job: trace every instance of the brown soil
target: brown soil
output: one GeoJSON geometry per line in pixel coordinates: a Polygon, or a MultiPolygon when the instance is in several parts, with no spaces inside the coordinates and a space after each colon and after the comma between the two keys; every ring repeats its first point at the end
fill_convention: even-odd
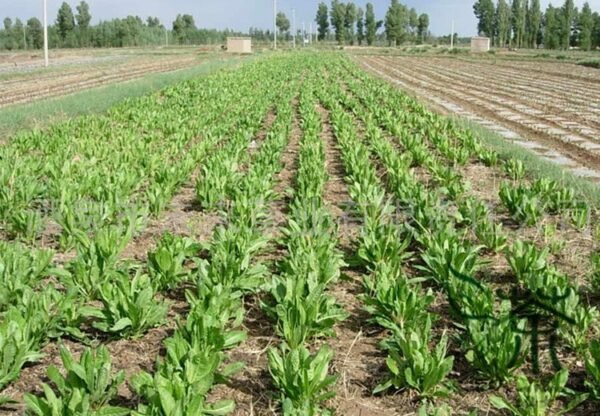
{"type": "MultiPolygon", "coordinates": [[[[274,415],[278,406],[273,393],[266,354],[268,348],[277,346],[280,342],[274,331],[273,322],[264,313],[260,302],[265,294],[257,294],[249,297],[245,303],[246,314],[242,328],[247,332],[248,339],[230,352],[228,358],[229,362],[242,361],[246,363],[243,370],[233,375],[227,385],[217,385],[209,395],[209,402],[224,399],[234,399],[236,403],[235,415],[274,415]]],[[[290,200],[286,190],[292,188],[297,169],[297,159],[301,132],[296,111],[288,143],[282,155],[282,170],[276,174],[274,190],[277,195],[270,207],[264,233],[270,236],[270,242],[265,252],[259,255],[257,260],[270,266],[272,272],[276,272],[276,263],[285,257],[286,249],[277,241],[281,236],[281,228],[285,226],[287,221],[287,207],[290,200]]],[[[294,99],[293,106],[297,110],[298,101],[294,99]]]]}
{"type": "MultiPolygon", "coordinates": [[[[543,118],[519,112],[522,105],[520,95],[516,90],[512,98],[515,102],[514,107],[509,107],[496,101],[494,109],[484,106],[474,105],[472,101],[467,101],[462,97],[480,97],[476,91],[471,94],[470,90],[476,90],[476,85],[471,88],[467,88],[463,85],[455,85],[455,83],[443,83],[439,80],[439,76],[423,68],[419,70],[417,64],[411,60],[410,65],[404,64],[400,69],[399,62],[378,58],[370,58],[364,57],[361,61],[378,70],[377,76],[383,74],[394,79],[400,79],[410,92],[425,100],[430,101],[436,96],[455,103],[472,113],[505,126],[529,139],[543,144],[551,149],[555,149],[586,167],[600,172],[600,153],[585,149],[567,138],[560,140],[555,136],[533,127],[537,121],[552,127],[558,127],[567,132],[564,126],[558,125],[549,118],[543,118]],[[515,121],[507,119],[498,113],[499,109],[505,109],[519,113],[524,121],[515,121]]],[[[595,142],[597,136],[589,136],[590,142],[595,142]]],[[[485,100],[494,99],[488,93],[485,100]]],[[[581,136],[580,132],[574,131],[572,133],[581,136]]],[[[589,122],[587,128],[592,128],[589,122]]],[[[439,105],[434,106],[439,110],[439,105]]]]}
{"type": "MultiPolygon", "coordinates": [[[[539,227],[516,227],[513,221],[503,207],[498,196],[501,181],[509,179],[500,168],[490,168],[474,161],[459,169],[470,189],[467,193],[485,202],[492,211],[493,218],[503,223],[510,242],[518,238],[533,242],[540,247],[549,245],[540,230],[544,224],[558,225],[553,239],[566,241],[566,245],[561,251],[552,255],[550,261],[571,278],[574,283],[585,286],[590,268],[589,257],[595,246],[590,236],[569,226],[561,226],[564,222],[560,216],[546,215],[539,227]]],[[[448,352],[455,357],[455,363],[450,379],[460,384],[460,392],[445,400],[456,411],[460,410],[465,411],[475,408],[497,414],[499,413],[490,407],[488,399],[490,394],[513,396],[514,392],[510,389],[501,389],[497,391],[486,389],[464,358],[464,352],[456,342],[451,338],[448,352]]],[[[364,385],[362,398],[358,389],[356,395],[348,395],[359,407],[348,407],[339,397],[344,397],[345,391],[338,392],[334,408],[355,415],[376,413],[406,415],[416,411],[419,406],[412,394],[406,391],[375,398],[364,385]]],[[[513,282],[509,266],[503,255],[492,254],[481,257],[484,262],[480,278],[486,281],[495,289],[500,288],[506,290],[513,282]]],[[[438,337],[445,328],[450,328],[451,337],[458,334],[454,328],[447,300],[439,290],[434,288],[436,297],[431,310],[439,318],[434,328],[438,337]]],[[[367,364],[367,371],[356,379],[360,382],[383,376],[387,371],[381,364],[385,357],[374,343],[373,348],[374,355],[371,359],[362,357],[359,363],[367,364]]],[[[581,384],[582,363],[566,350],[561,350],[559,354],[561,362],[571,370],[571,384],[576,385],[581,384]]],[[[548,344],[543,340],[540,351],[542,371],[551,373],[548,344]]],[[[428,185],[431,181],[431,176],[426,169],[416,168],[415,175],[421,182],[428,185]]],[[[403,151],[398,140],[384,131],[387,138],[399,151],[403,151]]],[[[355,345],[348,339],[342,340],[340,335],[340,343],[351,350],[355,345]]],[[[356,127],[359,132],[364,130],[364,124],[356,118],[356,127]]],[[[598,307],[598,301],[583,298],[589,305],[598,307]]],[[[373,162],[380,169],[384,169],[381,162],[374,157],[373,162]]],[[[449,210],[457,210],[452,201],[447,201],[449,210]]],[[[587,405],[577,409],[578,414],[585,414],[587,405]]],[[[356,294],[352,293],[348,303],[356,302],[356,294]]],[[[410,268],[408,274],[418,276],[419,272],[410,268]]],[[[382,334],[374,330],[373,337],[381,339],[382,334]]],[[[532,371],[526,365],[524,371],[532,371]]],[[[364,315],[363,322],[369,317],[364,315]]]]}
{"type": "Polygon", "coordinates": [[[163,59],[158,62],[154,61],[146,61],[121,64],[99,70],[77,71],[72,73],[68,71],[63,74],[57,72],[52,76],[33,82],[28,79],[21,82],[13,80],[0,82],[0,108],[11,105],[27,103],[43,99],[60,96],[113,83],[122,82],[140,78],[150,73],[170,72],[198,64],[198,60],[193,57],[179,57],[167,60],[163,59]]]}

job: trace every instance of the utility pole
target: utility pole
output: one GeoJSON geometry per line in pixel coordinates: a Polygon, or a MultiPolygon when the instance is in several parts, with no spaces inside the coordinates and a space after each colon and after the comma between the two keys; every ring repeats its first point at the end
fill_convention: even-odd
{"type": "Polygon", "coordinates": [[[47,18],[47,0],[43,0],[43,14],[44,36],[44,55],[45,67],[49,67],[48,48],[48,39],[47,18]]]}
{"type": "Polygon", "coordinates": [[[294,50],[296,47],[296,27],[295,12],[295,8],[292,8],[292,22],[293,45],[294,50]]]}
{"type": "Polygon", "coordinates": [[[312,39],[313,33],[312,22],[310,22],[309,29],[309,44],[312,44],[312,39]]]}
{"type": "Polygon", "coordinates": [[[24,23],[23,28],[23,40],[24,50],[27,50],[27,45],[26,30],[26,26],[24,23]]]}
{"type": "Polygon", "coordinates": [[[278,49],[277,48],[277,27],[276,23],[277,7],[277,0],[273,0],[273,20],[274,40],[274,50],[278,49]]]}
{"type": "Polygon", "coordinates": [[[454,44],[454,40],[455,24],[454,20],[452,20],[451,40],[450,50],[453,50],[454,44]]]}
{"type": "Polygon", "coordinates": [[[168,34],[168,30],[165,26],[165,44],[167,48],[169,44],[168,34]]]}

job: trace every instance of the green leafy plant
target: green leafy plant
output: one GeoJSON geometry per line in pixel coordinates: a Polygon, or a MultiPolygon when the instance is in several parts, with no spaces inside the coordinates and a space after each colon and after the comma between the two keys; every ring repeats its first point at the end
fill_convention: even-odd
{"type": "Polygon", "coordinates": [[[43,226],[43,220],[39,211],[31,210],[22,210],[13,214],[10,219],[10,229],[11,233],[30,243],[34,242],[37,236],[40,232],[43,226]]]}
{"type": "Polygon", "coordinates": [[[496,316],[467,318],[465,340],[467,351],[465,355],[470,364],[474,366],[485,378],[495,385],[499,385],[509,381],[524,362],[525,358],[526,342],[522,335],[525,330],[525,321],[521,320],[517,321],[510,314],[510,302],[504,302],[501,312],[496,316]]]}
{"type": "Polygon", "coordinates": [[[591,254],[591,268],[592,272],[591,277],[591,283],[593,288],[596,292],[600,291],[600,253],[596,252],[591,254]]]}
{"type": "Polygon", "coordinates": [[[514,187],[507,183],[502,183],[500,190],[499,195],[502,202],[517,222],[532,226],[539,222],[544,213],[544,206],[536,193],[523,187],[514,187]]]}
{"type": "Polygon", "coordinates": [[[415,390],[423,397],[432,397],[449,394],[450,388],[446,378],[452,369],[453,365],[453,357],[447,357],[447,337],[444,333],[433,351],[428,347],[431,340],[431,319],[429,318],[419,327],[405,331],[395,331],[391,338],[384,343],[389,352],[386,363],[391,374],[389,379],[375,388],[374,393],[380,393],[392,387],[399,389],[409,388],[415,390]]]}
{"type": "Polygon", "coordinates": [[[143,335],[147,330],[160,324],[165,318],[167,311],[167,304],[155,300],[155,290],[148,276],[138,273],[131,279],[125,271],[115,275],[115,280],[104,284],[100,290],[100,300],[104,306],[100,309],[95,309],[91,314],[95,319],[92,325],[101,331],[115,336],[133,338],[143,335]]]}
{"type": "Polygon", "coordinates": [[[590,206],[586,203],[578,203],[569,210],[569,217],[573,226],[579,230],[583,230],[590,222],[590,206]]]}
{"type": "Polygon", "coordinates": [[[0,390],[19,376],[21,369],[26,363],[34,362],[40,359],[43,355],[39,352],[38,343],[32,330],[31,324],[15,309],[11,309],[5,314],[2,322],[0,322],[0,390]]]}
{"type": "Polygon", "coordinates": [[[124,371],[119,371],[114,377],[111,373],[112,366],[110,354],[105,347],[101,347],[96,350],[86,349],[82,354],[78,363],[67,348],[61,347],[60,354],[67,375],[63,377],[57,368],[53,366],[48,367],[48,377],[56,387],[58,395],[47,385],[43,383],[44,397],[37,397],[31,394],[27,394],[25,399],[29,413],[40,416],[69,415],[77,415],[86,414],[98,416],[105,415],[126,415],[130,413],[129,409],[108,405],[116,396],[118,387],[123,383],[125,376],[124,371]]]}
{"type": "Polygon", "coordinates": [[[496,152],[489,150],[482,150],[478,155],[478,159],[485,165],[489,167],[496,166],[498,163],[498,155],[496,152]]]}
{"type": "Polygon", "coordinates": [[[507,245],[507,237],[503,231],[503,227],[501,223],[494,223],[487,218],[485,218],[476,223],[474,231],[480,243],[484,245],[486,249],[497,253],[503,251],[507,245]]]}
{"type": "Polygon", "coordinates": [[[429,277],[442,284],[448,281],[453,273],[458,273],[470,276],[474,275],[480,265],[479,253],[484,246],[473,246],[467,241],[460,241],[454,230],[450,227],[446,227],[431,235],[425,234],[422,239],[423,243],[426,248],[421,256],[424,264],[417,267],[426,273],[426,277],[429,277]]]}
{"type": "Polygon", "coordinates": [[[562,409],[558,411],[550,413],[553,409],[555,403],[559,396],[563,395],[568,378],[568,371],[564,369],[558,372],[549,382],[546,387],[536,382],[530,382],[525,375],[520,375],[516,380],[517,397],[516,402],[512,403],[506,399],[496,396],[490,396],[490,403],[499,410],[507,410],[511,415],[518,416],[544,416],[552,414],[559,415],[568,414],[583,401],[587,398],[586,394],[577,396],[572,400],[562,409]]]}
{"type": "Polygon", "coordinates": [[[535,275],[543,273],[546,268],[549,254],[548,247],[540,250],[532,243],[518,240],[511,246],[506,249],[505,256],[515,276],[521,281],[526,281],[530,275],[535,275]]]}
{"type": "Polygon", "coordinates": [[[76,258],[67,264],[66,270],[70,273],[63,278],[67,286],[75,288],[87,299],[96,299],[103,284],[118,275],[117,266],[118,257],[131,238],[133,230],[133,224],[127,230],[117,226],[104,227],[98,231],[94,238],[90,238],[79,230],[76,234],[78,245],[76,258]]]}
{"type": "Polygon", "coordinates": [[[324,284],[308,280],[301,276],[294,278],[287,277],[275,282],[272,292],[275,302],[274,306],[266,306],[267,312],[277,318],[277,331],[292,349],[302,345],[311,338],[316,337],[333,335],[333,328],[336,323],[345,319],[348,315],[346,311],[338,305],[336,299],[325,292],[326,288],[324,284]]]}
{"type": "Polygon", "coordinates": [[[187,280],[189,275],[189,271],[185,269],[184,264],[187,259],[198,254],[200,250],[200,246],[192,240],[188,238],[177,236],[167,233],[161,239],[156,249],[148,254],[148,270],[153,283],[158,290],[173,289],[183,281],[187,280]]]}
{"type": "Polygon", "coordinates": [[[504,162],[503,168],[506,174],[513,180],[520,180],[524,178],[525,174],[525,170],[523,162],[519,160],[515,159],[509,159],[504,162]]]}
{"type": "Polygon", "coordinates": [[[185,372],[170,374],[157,373],[153,376],[147,373],[141,373],[133,378],[132,383],[133,389],[144,398],[146,403],[140,405],[132,414],[136,416],[184,416],[188,415],[209,416],[226,415],[232,413],[235,409],[235,404],[233,400],[224,400],[211,404],[206,403],[205,396],[212,385],[212,379],[204,378],[206,375],[205,371],[210,371],[211,367],[197,367],[196,371],[189,370],[185,372]]]}
{"type": "Polygon", "coordinates": [[[434,300],[432,292],[423,293],[418,285],[419,279],[409,279],[403,275],[399,268],[385,264],[378,268],[374,275],[365,277],[364,284],[367,293],[362,297],[365,304],[365,308],[370,315],[372,320],[381,326],[393,331],[398,330],[402,331],[422,325],[428,318],[427,309],[434,300]]]}
{"type": "Polygon", "coordinates": [[[283,414],[291,416],[304,415],[327,415],[332,414],[329,410],[321,408],[321,403],[333,397],[335,393],[330,390],[337,377],[328,374],[330,364],[333,358],[333,351],[327,346],[322,346],[315,355],[311,355],[309,351],[303,347],[292,349],[285,347],[279,349],[271,348],[268,351],[269,370],[276,387],[281,391],[281,400],[283,414]]]}
{"type": "Polygon", "coordinates": [[[585,364],[588,377],[585,383],[587,388],[589,389],[593,398],[597,400],[600,399],[600,341],[595,340],[590,343],[586,358],[585,364]]]}

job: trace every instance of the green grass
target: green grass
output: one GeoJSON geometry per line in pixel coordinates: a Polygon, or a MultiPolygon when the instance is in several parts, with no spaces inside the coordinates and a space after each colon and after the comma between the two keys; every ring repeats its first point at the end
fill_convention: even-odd
{"type": "Polygon", "coordinates": [[[600,58],[591,58],[589,59],[585,59],[577,62],[578,65],[594,68],[600,69],[600,58]]]}
{"type": "Polygon", "coordinates": [[[0,141],[5,140],[20,130],[36,128],[41,128],[51,123],[90,113],[98,113],[106,110],[123,99],[141,96],[173,84],[209,73],[218,69],[234,65],[243,61],[236,57],[211,57],[195,66],[181,70],[165,73],[151,74],[136,80],[99,87],[56,98],[48,99],[28,104],[10,106],[0,110],[0,141]]]}
{"type": "Polygon", "coordinates": [[[574,175],[559,165],[548,160],[544,159],[530,150],[522,147],[509,141],[496,133],[468,120],[453,116],[453,120],[460,126],[474,132],[481,140],[486,145],[497,152],[502,160],[513,158],[522,161],[526,168],[527,173],[534,178],[538,178],[545,177],[554,180],[563,185],[572,187],[582,201],[586,201],[597,209],[600,209],[600,185],[594,183],[587,179],[574,175]]]}

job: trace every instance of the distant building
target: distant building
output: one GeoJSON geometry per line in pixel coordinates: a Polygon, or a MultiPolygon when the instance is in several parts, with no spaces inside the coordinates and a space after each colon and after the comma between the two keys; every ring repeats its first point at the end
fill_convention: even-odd
{"type": "Polygon", "coordinates": [[[227,37],[227,52],[230,53],[248,54],[252,53],[252,45],[251,38],[247,37],[227,37]]]}
{"type": "Polygon", "coordinates": [[[486,37],[473,37],[471,40],[471,52],[476,53],[484,53],[489,51],[490,49],[490,42],[491,44],[490,38],[486,37]]]}

